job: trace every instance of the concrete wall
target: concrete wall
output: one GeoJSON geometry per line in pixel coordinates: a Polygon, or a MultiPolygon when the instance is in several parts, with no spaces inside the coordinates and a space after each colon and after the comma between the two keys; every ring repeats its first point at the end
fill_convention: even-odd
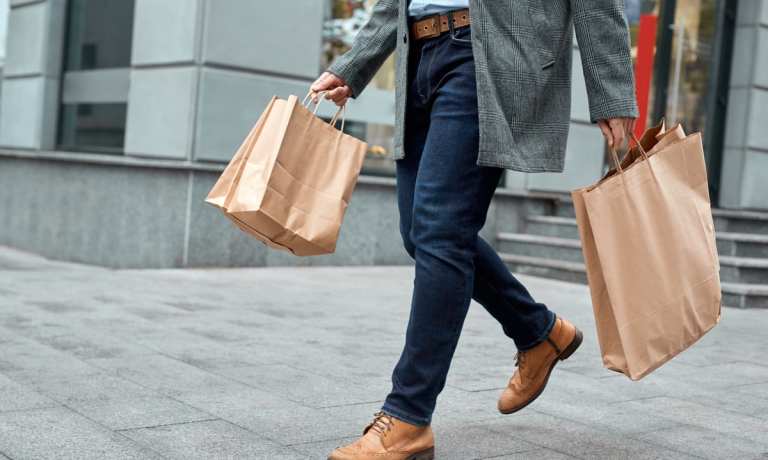
{"type": "MultiPolygon", "coordinates": [[[[299,258],[287,253],[270,249],[236,229],[219,211],[202,202],[222,169],[216,166],[195,166],[178,161],[138,160],[104,155],[0,151],[0,215],[3,221],[0,227],[0,244],[35,252],[50,258],[121,268],[160,267],[405,264],[411,261],[402,246],[399,230],[394,180],[384,178],[361,177],[345,218],[336,253],[331,255],[299,258]]],[[[491,240],[500,229],[519,231],[527,211],[542,213],[547,201],[503,192],[496,196],[482,235],[491,240]]]]}
{"type": "Polygon", "coordinates": [[[336,253],[332,255],[302,258],[271,249],[241,232],[216,209],[203,201],[222,169],[214,166],[192,168],[180,162],[143,162],[102,155],[76,154],[14,154],[0,151],[0,183],[4,186],[0,198],[0,244],[32,251],[51,258],[124,268],[139,267],[312,265],[402,264],[410,261],[400,242],[393,180],[362,177],[347,213],[336,253]]]}
{"type": "Polygon", "coordinates": [[[768,130],[766,126],[768,118],[768,0],[742,0],[738,6],[738,16],[733,58],[722,172],[720,202],[722,207],[768,209],[768,130]]]}

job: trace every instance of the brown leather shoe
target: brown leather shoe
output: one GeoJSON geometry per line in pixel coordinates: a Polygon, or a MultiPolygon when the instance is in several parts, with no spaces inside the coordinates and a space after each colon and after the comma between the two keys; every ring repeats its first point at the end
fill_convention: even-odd
{"type": "Polygon", "coordinates": [[[509,381],[508,385],[502,393],[498,402],[498,408],[501,413],[508,414],[519,411],[535,400],[542,393],[555,366],[558,361],[567,359],[582,344],[583,334],[572,324],[558,316],[552,330],[546,340],[529,350],[518,352],[516,359],[517,370],[509,381]]]}
{"type": "Polygon", "coordinates": [[[410,424],[379,411],[374,414],[375,418],[363,431],[363,436],[351,444],[338,448],[329,455],[328,460],[434,460],[434,437],[430,426],[419,426],[410,424]]]}

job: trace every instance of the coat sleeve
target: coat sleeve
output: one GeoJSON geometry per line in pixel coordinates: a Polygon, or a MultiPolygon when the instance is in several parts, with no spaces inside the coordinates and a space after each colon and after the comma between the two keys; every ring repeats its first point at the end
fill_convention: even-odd
{"type": "Polygon", "coordinates": [[[574,26],[581,56],[589,102],[590,118],[594,124],[597,120],[619,117],[637,117],[638,113],[635,94],[634,76],[630,51],[630,42],[623,0],[570,0],[574,26]]]}
{"type": "Polygon", "coordinates": [[[353,98],[357,97],[364,89],[387,58],[395,49],[397,41],[398,0],[379,0],[374,7],[372,15],[366,24],[358,33],[350,50],[338,57],[327,70],[343,79],[351,89],[353,98]]]}

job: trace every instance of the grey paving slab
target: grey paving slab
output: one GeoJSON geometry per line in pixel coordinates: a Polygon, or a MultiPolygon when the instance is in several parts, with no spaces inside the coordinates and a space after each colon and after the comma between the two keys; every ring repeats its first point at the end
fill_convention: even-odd
{"type": "Polygon", "coordinates": [[[443,425],[435,423],[434,429],[439,430],[440,436],[440,442],[436,447],[436,458],[453,458],[458,459],[483,458],[535,450],[537,446],[521,439],[502,432],[490,430],[483,426],[464,426],[457,424],[443,425]]]}
{"type": "Polygon", "coordinates": [[[512,416],[483,423],[487,428],[493,431],[516,437],[537,446],[576,456],[582,456],[594,452],[606,450],[613,451],[620,449],[634,449],[639,450],[650,449],[654,446],[642,441],[633,439],[620,432],[601,426],[585,424],[542,413],[530,409],[524,412],[520,412],[512,416]]]}
{"type": "Polygon", "coordinates": [[[211,419],[212,415],[176,400],[160,396],[143,396],[139,397],[127,397],[105,401],[93,400],[80,401],[68,406],[90,419],[110,429],[117,430],[191,422],[211,419]]]}
{"type": "Polygon", "coordinates": [[[363,403],[382,399],[381,395],[389,391],[391,384],[390,379],[376,377],[367,379],[359,377],[352,382],[347,376],[339,375],[334,378],[307,372],[285,364],[220,369],[219,372],[233,379],[243,383],[255,386],[288,399],[310,407],[326,407],[347,404],[363,403]]]}
{"type": "Polygon", "coordinates": [[[354,436],[351,436],[337,439],[336,438],[310,442],[292,444],[291,446],[293,449],[306,455],[306,459],[319,460],[327,460],[328,454],[336,448],[340,446],[348,444],[354,441],[358,437],[354,436]]]}
{"type": "Polygon", "coordinates": [[[0,412],[33,409],[47,407],[56,407],[58,403],[24,386],[13,381],[0,374],[0,412]]]}
{"type": "Polygon", "coordinates": [[[122,434],[144,445],[150,445],[163,456],[167,458],[185,460],[195,458],[220,458],[293,459],[301,458],[301,454],[290,448],[282,446],[226,421],[221,420],[204,421],[176,424],[121,431],[122,434]]]}
{"type": "Polygon", "coordinates": [[[487,457],[488,459],[499,460],[529,460],[533,459],[542,460],[565,460],[577,458],[563,453],[544,448],[540,448],[538,449],[510,454],[501,455],[499,456],[487,457]]]}
{"type": "Polygon", "coordinates": [[[160,458],[155,452],[115,432],[109,430],[82,416],[64,408],[52,408],[27,411],[20,411],[0,413],[0,450],[10,457],[16,459],[151,459],[160,458]]]}
{"type": "Polygon", "coordinates": [[[668,447],[704,458],[713,459],[730,459],[763,458],[768,451],[764,443],[759,443],[747,438],[724,437],[716,431],[696,426],[681,426],[674,428],[666,429],[642,434],[638,438],[651,443],[668,447]]]}
{"type": "Polygon", "coordinates": [[[768,451],[768,424],[762,419],[719,408],[707,406],[689,401],[666,397],[660,397],[626,402],[614,405],[619,410],[624,410],[636,412],[644,412],[656,414],[660,417],[683,424],[704,428],[724,435],[731,436],[734,440],[745,439],[752,439],[755,443],[760,444],[768,451]]]}
{"type": "MultiPolygon", "coordinates": [[[[381,405],[391,387],[391,371],[402,349],[413,278],[413,267],[288,267],[257,269],[115,270],[59,264],[0,247],[0,458],[150,458],[161,455],[172,458],[324,458],[331,449],[355,439],[381,405]]],[[[516,459],[606,458],[611,459],[761,458],[768,450],[768,370],[762,355],[768,315],[760,311],[724,310],[722,323],[689,350],[637,383],[602,367],[587,287],[520,276],[535,298],[576,323],[585,333],[584,345],[569,360],[558,365],[544,394],[526,410],[508,417],[498,414],[495,401],[514,369],[514,344],[480,305],[472,303],[455,357],[433,419],[439,459],[501,458],[516,459]]]]}
{"type": "Polygon", "coordinates": [[[54,400],[67,405],[75,405],[79,402],[87,401],[94,402],[105,402],[128,398],[137,398],[154,395],[153,391],[117,376],[104,373],[97,369],[92,374],[65,376],[35,382],[29,385],[30,387],[54,400]]]}

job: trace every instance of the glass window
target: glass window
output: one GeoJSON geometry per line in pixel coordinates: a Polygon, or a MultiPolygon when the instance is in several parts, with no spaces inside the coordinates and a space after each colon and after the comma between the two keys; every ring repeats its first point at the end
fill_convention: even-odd
{"type": "Polygon", "coordinates": [[[113,104],[109,103],[93,104],[82,103],[84,104],[63,104],[61,112],[61,130],[60,147],[69,150],[111,152],[121,152],[123,148],[127,108],[127,104],[121,103],[113,104]]]}
{"type": "MultiPolygon", "coordinates": [[[[639,97],[641,104],[644,97],[648,102],[647,123],[653,126],[658,120],[651,119],[654,115],[650,108],[659,105],[669,125],[682,122],[687,132],[701,131],[705,128],[707,111],[707,93],[713,70],[713,50],[715,45],[717,4],[716,0],[677,0],[673,2],[661,0],[628,0],[626,3],[632,38],[634,56],[642,55],[644,44],[650,36],[652,59],[650,63],[654,78],[653,85],[641,90],[639,97]],[[655,27],[663,9],[669,10],[668,6],[674,10],[673,17],[668,32],[655,27]],[[642,29],[642,20],[649,20],[650,28],[642,29]],[[656,103],[654,99],[660,95],[667,96],[656,103]],[[658,55],[659,50],[668,55],[658,55]],[[663,86],[662,91],[657,90],[659,85],[663,86]],[[642,33],[647,35],[644,40],[642,33]]],[[[636,68],[636,73],[641,79],[644,69],[636,68]]],[[[661,29],[664,24],[657,24],[661,29]]]]}
{"type": "Polygon", "coordinates": [[[134,0],[68,0],[68,28],[67,32],[65,70],[89,70],[130,66],[134,5],[134,0]]]}
{"type": "MultiPolygon", "coordinates": [[[[376,0],[329,0],[330,16],[324,27],[323,56],[322,68],[326,68],[334,59],[349,49],[358,31],[368,20],[376,0]]],[[[369,143],[369,147],[363,167],[363,174],[394,176],[394,162],[386,157],[393,149],[394,126],[374,123],[353,122],[347,121],[345,125],[345,131],[369,143]]],[[[383,90],[394,91],[395,83],[395,64],[394,55],[388,58],[374,77],[369,86],[383,90]]]]}
{"type": "Polygon", "coordinates": [[[59,122],[58,144],[60,149],[108,153],[119,153],[123,152],[126,121],[128,77],[132,44],[134,0],[69,0],[64,62],[64,69],[59,122]]]}

